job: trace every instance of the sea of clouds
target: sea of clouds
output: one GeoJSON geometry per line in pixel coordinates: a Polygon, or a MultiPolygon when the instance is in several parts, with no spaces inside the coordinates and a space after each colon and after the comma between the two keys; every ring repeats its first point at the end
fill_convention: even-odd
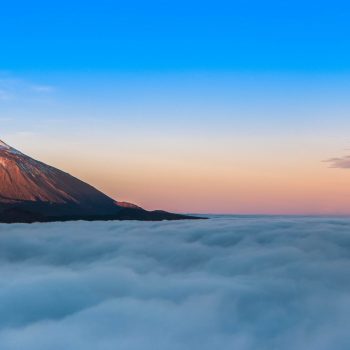
{"type": "Polygon", "coordinates": [[[323,350],[350,349],[350,218],[216,217],[209,220],[169,222],[84,222],[23,225],[0,225],[0,350],[9,350],[226,350],[288,350],[292,349],[323,350]]]}

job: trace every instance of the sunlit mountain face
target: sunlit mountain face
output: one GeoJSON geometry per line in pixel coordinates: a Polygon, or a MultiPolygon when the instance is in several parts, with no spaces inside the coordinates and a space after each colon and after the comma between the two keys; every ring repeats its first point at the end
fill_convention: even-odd
{"type": "Polygon", "coordinates": [[[150,213],[131,203],[119,202],[114,200],[90,185],[60,170],[36,160],[0,141],[0,222],[21,222],[44,221],[78,219],[132,219],[151,220],[174,219],[187,218],[184,216],[157,211],[150,213]]]}

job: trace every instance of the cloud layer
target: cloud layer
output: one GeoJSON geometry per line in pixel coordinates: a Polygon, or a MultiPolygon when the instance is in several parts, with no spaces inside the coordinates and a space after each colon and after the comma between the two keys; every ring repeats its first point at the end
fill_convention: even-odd
{"type": "Polygon", "coordinates": [[[0,225],[0,342],[2,350],[125,350],[154,350],[233,349],[237,350],[306,349],[350,349],[348,322],[350,311],[350,219],[320,218],[217,217],[207,221],[146,223],[130,222],[61,223],[26,225],[0,225]]]}

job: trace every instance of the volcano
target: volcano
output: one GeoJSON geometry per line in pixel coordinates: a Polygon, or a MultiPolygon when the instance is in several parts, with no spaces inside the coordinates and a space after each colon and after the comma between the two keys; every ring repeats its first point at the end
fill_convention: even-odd
{"type": "Polygon", "coordinates": [[[160,210],[148,211],[131,203],[116,201],[90,185],[65,172],[34,159],[0,141],[0,223],[24,223],[57,221],[80,220],[134,220],[155,221],[166,220],[197,219],[197,217],[171,213],[160,210]]]}

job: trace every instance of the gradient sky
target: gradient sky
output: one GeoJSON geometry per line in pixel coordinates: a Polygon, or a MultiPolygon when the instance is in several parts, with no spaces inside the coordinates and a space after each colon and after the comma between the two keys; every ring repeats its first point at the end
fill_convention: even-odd
{"type": "Polygon", "coordinates": [[[90,183],[117,199],[135,202],[149,209],[160,208],[179,212],[224,213],[350,214],[350,147],[350,30],[349,19],[350,5],[345,1],[152,1],[13,1],[0,4],[0,119],[2,128],[0,138],[27,154],[60,168],[90,183]]]}

